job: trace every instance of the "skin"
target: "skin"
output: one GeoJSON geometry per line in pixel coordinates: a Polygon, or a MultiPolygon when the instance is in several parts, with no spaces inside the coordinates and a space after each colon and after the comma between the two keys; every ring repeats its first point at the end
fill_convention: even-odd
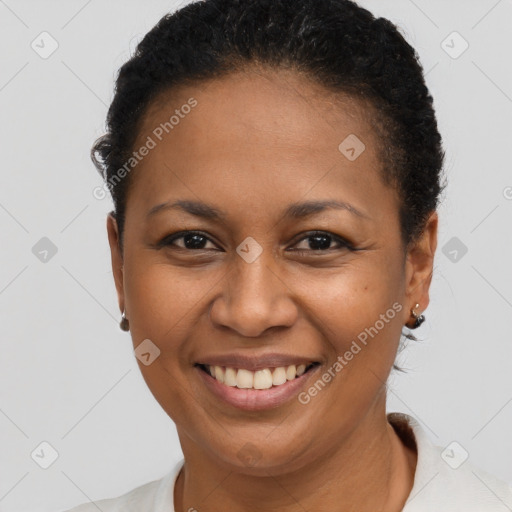
{"type": "Polygon", "coordinates": [[[159,124],[193,96],[199,103],[134,169],[128,195],[123,253],[120,249],[116,220],[109,214],[106,222],[120,310],[127,312],[134,348],[148,337],[162,352],[148,367],[138,362],[145,381],[158,402],[176,424],[186,463],[175,485],[175,511],[304,511],[401,511],[412,487],[417,457],[415,450],[407,448],[387,420],[385,383],[394,362],[403,325],[413,321],[409,310],[419,303],[419,312],[426,310],[437,241],[437,212],[432,212],[419,241],[405,251],[400,236],[397,193],[380,179],[380,163],[369,107],[347,96],[332,94],[290,70],[252,69],[166,93],[147,110],[135,147],[139,147],[159,124]],[[200,378],[193,363],[206,355],[243,351],[255,355],[270,351],[302,356],[321,363],[309,387],[346,352],[357,335],[376,322],[396,302],[404,307],[306,406],[294,398],[280,407],[258,412],[244,412],[213,397],[200,378]],[[286,219],[282,213],[291,202],[332,199],[346,201],[370,217],[366,220],[345,210],[328,209],[303,219],[286,219]],[[163,210],[147,219],[147,213],[155,204],[186,198],[211,204],[226,214],[223,222],[206,220],[181,211],[163,210]],[[355,161],[349,161],[337,147],[350,134],[355,134],[367,147],[355,161]],[[182,230],[201,230],[201,250],[181,237],[166,247],[157,248],[160,239],[182,230]],[[250,235],[263,248],[260,257],[249,265],[235,250],[250,235]],[[360,251],[340,247],[335,238],[327,238],[319,251],[308,236],[313,229],[341,236],[360,251]],[[249,465],[237,455],[250,442],[257,454],[257,464],[249,465]]]}

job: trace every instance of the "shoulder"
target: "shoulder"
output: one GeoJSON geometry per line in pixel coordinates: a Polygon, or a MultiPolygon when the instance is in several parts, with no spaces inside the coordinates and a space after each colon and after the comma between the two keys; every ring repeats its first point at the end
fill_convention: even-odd
{"type": "Polygon", "coordinates": [[[425,512],[435,510],[439,512],[451,512],[455,510],[464,510],[464,512],[502,512],[506,510],[512,510],[512,487],[503,481],[477,467],[470,462],[468,452],[458,443],[454,442],[443,448],[432,443],[420,423],[409,415],[398,413],[391,413],[387,417],[401,437],[408,434],[414,438],[418,455],[417,464],[413,487],[402,512],[425,512]]]}
{"type": "Polygon", "coordinates": [[[84,503],[64,512],[98,512],[99,509],[103,512],[116,512],[136,510],[140,506],[144,510],[153,511],[149,507],[152,503],[155,492],[158,487],[160,481],[156,480],[140,486],[124,494],[117,497],[84,503]]]}
{"type": "Polygon", "coordinates": [[[92,502],[88,502],[63,512],[98,512],[99,509],[103,512],[139,512],[143,510],[146,512],[174,512],[174,506],[173,499],[175,482],[184,461],[180,461],[166,474],[161,478],[142,485],[122,495],[115,497],[92,502]]]}

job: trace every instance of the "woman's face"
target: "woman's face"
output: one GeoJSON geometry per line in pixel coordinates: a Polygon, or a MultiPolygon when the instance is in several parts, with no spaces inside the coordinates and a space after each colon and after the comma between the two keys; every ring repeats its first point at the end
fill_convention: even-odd
{"type": "Polygon", "coordinates": [[[129,320],[133,343],[137,353],[143,377],[156,399],[176,424],[185,455],[194,451],[205,459],[252,474],[272,469],[274,474],[300,467],[320,458],[363,425],[378,425],[385,412],[385,382],[394,361],[403,325],[411,320],[410,309],[418,302],[422,311],[426,308],[436,239],[436,215],[432,217],[422,243],[405,255],[400,238],[398,195],[380,180],[381,167],[372,128],[363,115],[362,107],[348,97],[335,103],[330,95],[290,71],[235,73],[226,78],[180,89],[148,111],[134,148],[142,156],[134,169],[127,202],[123,260],[119,251],[115,220],[107,218],[113,266],[120,304],[129,320]],[[209,366],[218,366],[217,376],[223,383],[208,374],[209,366]]]}

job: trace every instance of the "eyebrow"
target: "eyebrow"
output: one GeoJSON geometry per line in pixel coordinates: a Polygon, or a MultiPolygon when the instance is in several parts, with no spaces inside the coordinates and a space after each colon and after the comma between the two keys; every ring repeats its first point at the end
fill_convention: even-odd
{"type": "MultiPolygon", "coordinates": [[[[370,216],[362,212],[349,203],[343,201],[333,200],[313,200],[299,203],[293,203],[287,207],[283,214],[283,218],[298,219],[305,218],[322,212],[328,209],[345,210],[356,216],[367,219],[371,219],[370,216]]],[[[159,212],[167,210],[180,210],[195,216],[209,220],[224,222],[227,217],[226,213],[204,202],[188,200],[179,200],[172,202],[166,202],[155,205],[147,212],[147,219],[159,212]]]]}

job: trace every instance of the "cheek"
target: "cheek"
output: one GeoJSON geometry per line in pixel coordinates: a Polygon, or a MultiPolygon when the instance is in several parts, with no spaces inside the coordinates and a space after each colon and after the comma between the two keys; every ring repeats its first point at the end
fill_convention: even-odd
{"type": "Polygon", "coordinates": [[[312,281],[309,290],[309,298],[314,306],[313,317],[318,329],[322,331],[335,358],[342,356],[347,369],[355,372],[368,367],[383,375],[393,363],[402,331],[403,301],[398,269],[390,267],[382,268],[377,263],[347,270],[343,270],[324,283],[319,280],[312,281]]]}
{"type": "Polygon", "coordinates": [[[135,261],[133,266],[126,265],[127,275],[125,286],[126,303],[130,318],[130,325],[144,336],[148,337],[153,336],[157,339],[166,340],[179,337],[186,329],[189,323],[201,313],[200,308],[204,307],[204,301],[205,291],[212,288],[221,275],[216,271],[175,267],[166,264],[135,261]]]}
{"type": "Polygon", "coordinates": [[[197,316],[203,314],[197,309],[204,306],[201,300],[206,290],[213,286],[215,280],[205,274],[200,278],[194,272],[164,264],[133,259],[125,263],[126,278],[125,283],[126,305],[130,322],[130,330],[135,351],[143,341],[149,339],[159,350],[157,357],[148,365],[138,360],[140,371],[149,389],[159,404],[178,425],[186,418],[191,422],[197,405],[191,398],[191,391],[187,384],[188,372],[193,370],[188,360],[187,341],[194,332],[197,316]]]}

